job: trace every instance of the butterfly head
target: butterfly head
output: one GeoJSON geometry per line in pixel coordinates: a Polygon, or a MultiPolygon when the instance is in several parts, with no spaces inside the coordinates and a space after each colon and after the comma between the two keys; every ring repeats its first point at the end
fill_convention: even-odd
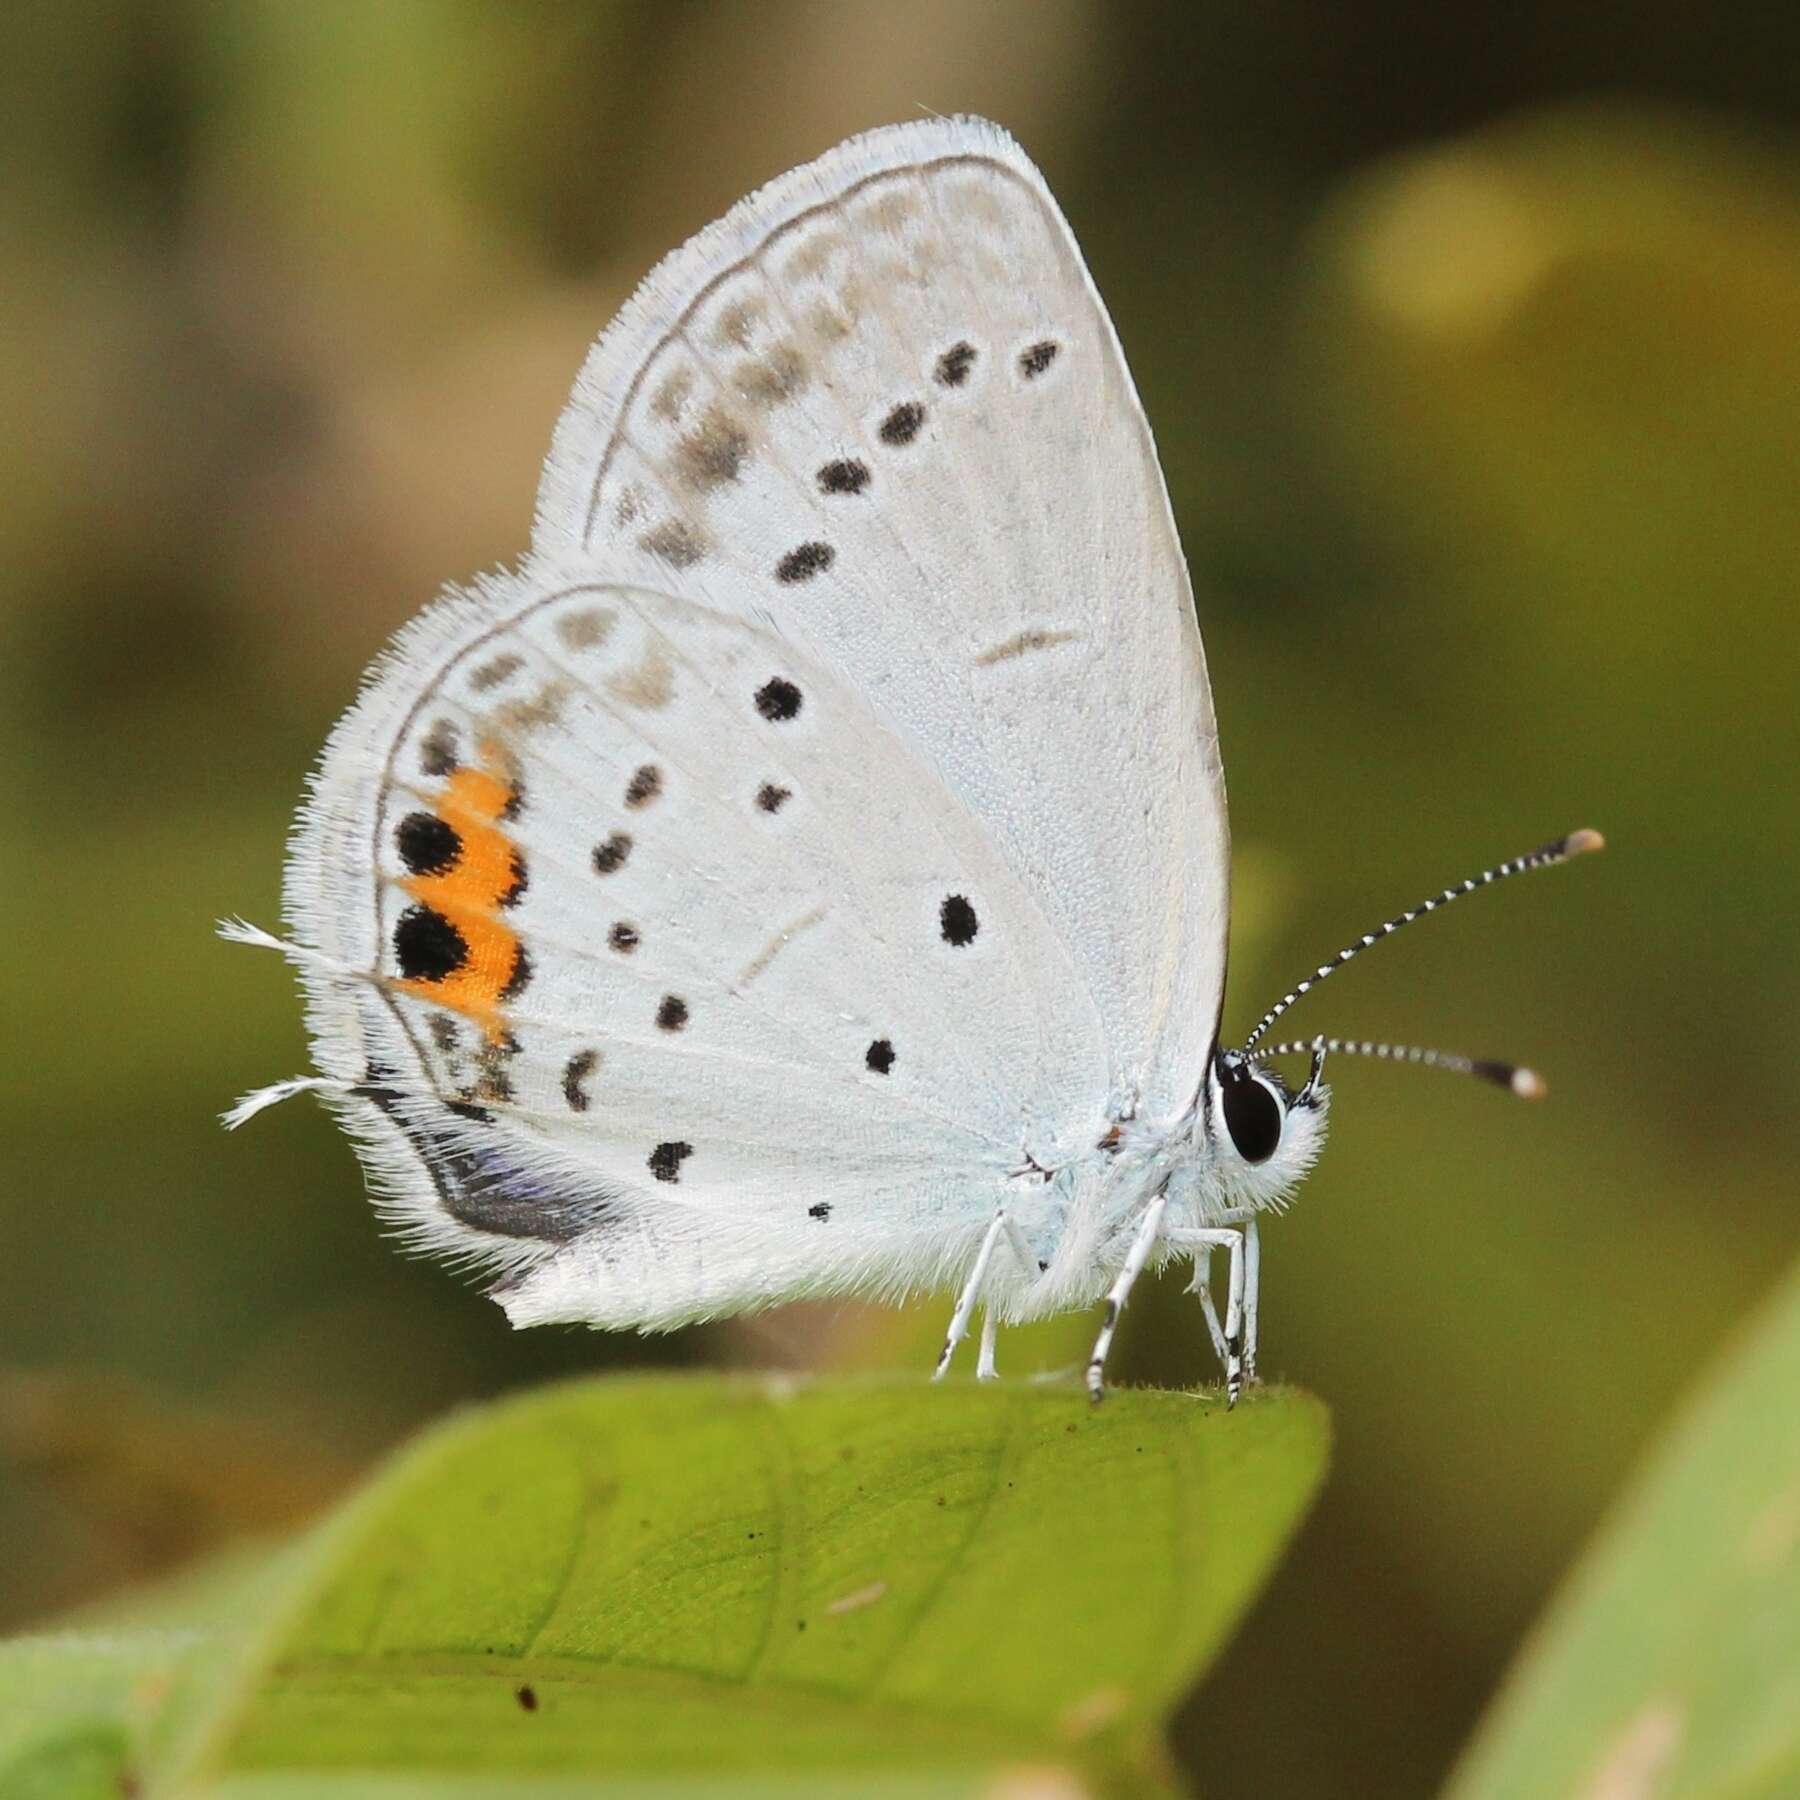
{"type": "Polygon", "coordinates": [[[1234,1184],[1258,1204],[1276,1203],[1314,1160],[1322,1143],[1328,1094],[1321,1080],[1327,1055],[1353,1055],[1439,1068],[1479,1078],[1526,1098],[1542,1098],[1545,1083],[1534,1071],[1519,1065],[1425,1048],[1323,1036],[1278,1043],[1265,1042],[1270,1026],[1313,988],[1366,949],[1410,923],[1466,895],[1513,875],[1547,867],[1604,847],[1600,833],[1583,829],[1487,870],[1437,894],[1357,940],[1294,987],[1263,1015],[1240,1049],[1221,1049],[1214,1054],[1206,1091],[1207,1120],[1212,1141],[1234,1184]],[[1271,1059],[1309,1054],[1312,1066],[1304,1086],[1293,1090],[1270,1066],[1271,1059]]]}
{"type": "Polygon", "coordinates": [[[1215,1055],[1206,1088],[1205,1101],[1211,1138],[1233,1188],[1254,1205],[1277,1204],[1313,1163],[1322,1146],[1330,1094],[1318,1078],[1324,1057],[1316,1059],[1312,1076],[1302,1088],[1294,1089],[1274,1070],[1241,1050],[1221,1050],[1215,1055]]]}

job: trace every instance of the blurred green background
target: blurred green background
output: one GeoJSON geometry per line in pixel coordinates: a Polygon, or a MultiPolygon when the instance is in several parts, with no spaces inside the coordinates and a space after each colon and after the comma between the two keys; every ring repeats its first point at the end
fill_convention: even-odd
{"type": "MultiPolygon", "coordinates": [[[[381,1242],[348,1149],[317,1110],[290,1104],[228,1139],[214,1117],[240,1091],[305,1066],[298,1007],[282,967],[212,940],[221,913],[275,923],[282,842],[306,767],[371,655],[441,583],[519,554],[548,432],[586,345],[655,259],[754,185],[855,130],[931,110],[984,112],[1010,126],[1047,172],[1112,308],[1158,436],[1201,601],[1232,789],[1239,903],[1228,1032],[1334,947],[1440,884],[1580,823],[1606,830],[1609,856],[1478,900],[1359,964],[1309,1003],[1295,1024],[1526,1058],[1552,1082],[1542,1108],[1428,1075],[1340,1064],[1332,1145],[1292,1215],[1265,1232],[1267,1372],[1312,1386],[1337,1415],[1334,1480],[1290,1563],[1182,1727],[1182,1755],[1216,1793],[1386,1795],[1430,1790],[1562,1569],[1678,1392],[1793,1255],[1797,651],[1800,647],[1800,13],[1791,7],[1184,4],[694,4],[25,0],[8,9],[0,71],[0,796],[8,1079],[0,1098],[0,1628],[16,1628],[226,1539],[298,1519],[410,1427],[459,1400],[567,1371],[654,1361],[892,1360],[939,1330],[820,1308],[648,1342],[553,1330],[514,1335],[490,1303],[381,1242]]],[[[1126,1329],[1126,1374],[1211,1378],[1172,1279],[1126,1329]]]]}

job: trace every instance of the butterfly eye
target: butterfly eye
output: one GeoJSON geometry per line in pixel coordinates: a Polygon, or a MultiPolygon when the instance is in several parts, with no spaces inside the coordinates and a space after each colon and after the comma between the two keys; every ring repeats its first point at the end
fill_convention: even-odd
{"type": "Polygon", "coordinates": [[[1280,1143],[1285,1117],[1285,1109],[1271,1084],[1255,1076],[1242,1076],[1222,1082],[1221,1099],[1224,1119],[1234,1147],[1245,1162],[1255,1165],[1268,1161],[1280,1143]]]}

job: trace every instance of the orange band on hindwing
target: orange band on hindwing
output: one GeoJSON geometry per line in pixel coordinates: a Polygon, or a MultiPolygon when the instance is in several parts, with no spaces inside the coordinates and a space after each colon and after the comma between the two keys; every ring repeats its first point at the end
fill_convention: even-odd
{"type": "MultiPolygon", "coordinates": [[[[436,821],[446,829],[437,839],[449,848],[441,865],[407,875],[402,884],[418,905],[402,920],[397,938],[407,930],[438,932],[445,942],[459,946],[461,954],[446,955],[444,971],[401,977],[398,988],[463,1013],[480,1024],[491,1041],[503,1035],[502,1002],[521,986],[527,967],[523,945],[500,913],[523,891],[524,873],[520,851],[500,825],[517,798],[516,786],[485,768],[461,764],[452,771],[432,810],[436,821]]],[[[408,964],[403,947],[400,952],[403,972],[408,964]]],[[[429,824],[431,815],[414,815],[429,824]]]]}

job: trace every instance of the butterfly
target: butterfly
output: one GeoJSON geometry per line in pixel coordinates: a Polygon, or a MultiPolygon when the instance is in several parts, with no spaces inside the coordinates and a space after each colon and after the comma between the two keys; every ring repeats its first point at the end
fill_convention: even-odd
{"type": "Polygon", "coordinates": [[[590,354],[553,436],[528,553],[516,569],[448,592],[401,632],[326,745],[294,833],[285,883],[286,941],[235,920],[226,936],[281,949],[298,966],[318,1073],[248,1095],[229,1123],[304,1089],[322,1094],[354,1139],[379,1206],[409,1246],[480,1271],[511,1321],[654,1330],[809,1296],[957,1294],[939,1373],[984,1308],[978,1373],[993,1374],[997,1326],[1105,1302],[1086,1381],[1096,1399],[1118,1315],[1143,1269],[1185,1257],[1232,1400],[1256,1373],[1260,1213],[1280,1206],[1323,1142],[1328,1054],[1373,1053],[1447,1065],[1534,1093],[1529,1070],[1331,1038],[1266,1045],[1272,1022],[1358,949],[1465,891],[1599,846],[1585,831],[1488,871],[1365,936],[1272,1008],[1242,1047],[1220,1046],[1230,873],[1225,783],[1195,603],[1150,432],[1107,313],[1044,179],[1001,128],[964,117],[914,122],[858,136],[755,193],[659,265],[590,354]],[[1269,1060],[1310,1053],[1306,1082],[1290,1087],[1269,1060]],[[1229,1258],[1224,1318],[1210,1288],[1213,1252],[1229,1258]]]}

